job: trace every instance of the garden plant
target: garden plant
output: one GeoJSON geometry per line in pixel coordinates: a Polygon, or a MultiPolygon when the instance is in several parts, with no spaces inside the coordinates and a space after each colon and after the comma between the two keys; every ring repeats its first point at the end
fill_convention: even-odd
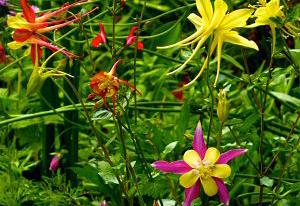
{"type": "Polygon", "coordinates": [[[264,205],[295,206],[300,205],[300,27],[300,3],[296,0],[80,0],[73,1],[12,0],[0,0],[0,205],[7,206],[47,205],[54,206],[74,205],[95,206],[153,206],[264,205]]]}

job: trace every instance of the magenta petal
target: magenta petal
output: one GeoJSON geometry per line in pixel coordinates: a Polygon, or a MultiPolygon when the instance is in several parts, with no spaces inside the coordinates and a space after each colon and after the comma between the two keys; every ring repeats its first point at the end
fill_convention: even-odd
{"type": "Polygon", "coordinates": [[[224,183],[221,179],[217,178],[214,178],[215,181],[217,185],[218,189],[218,193],[219,195],[220,201],[226,205],[229,205],[230,197],[227,189],[224,183]]]}
{"type": "Polygon", "coordinates": [[[197,198],[199,194],[200,190],[200,181],[197,181],[195,185],[185,190],[185,200],[183,206],[190,206],[193,200],[197,198]]]}
{"type": "Polygon", "coordinates": [[[173,162],[169,162],[161,160],[157,161],[156,160],[153,164],[152,162],[152,167],[153,167],[163,172],[179,174],[183,174],[189,172],[192,168],[186,163],[182,160],[175,161],[173,162]]]}
{"type": "Polygon", "coordinates": [[[246,151],[247,153],[247,149],[233,149],[221,154],[219,160],[218,159],[217,164],[225,164],[232,159],[241,155],[245,153],[246,151]]]}
{"type": "Polygon", "coordinates": [[[198,152],[202,160],[204,158],[207,148],[204,138],[202,129],[201,122],[199,121],[195,130],[193,143],[192,147],[193,145],[194,150],[198,152]]]}

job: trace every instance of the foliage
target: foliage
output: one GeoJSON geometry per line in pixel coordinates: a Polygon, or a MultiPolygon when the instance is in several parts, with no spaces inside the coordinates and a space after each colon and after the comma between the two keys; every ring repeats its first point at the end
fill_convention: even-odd
{"type": "MultiPolygon", "coordinates": [[[[295,1],[282,1],[284,17],[272,19],[272,23],[253,28],[239,28],[239,35],[254,41],[258,45],[259,51],[226,43],[222,44],[222,55],[208,55],[214,33],[197,52],[194,44],[161,50],[156,47],[173,44],[193,34],[197,29],[186,19],[190,13],[198,13],[194,0],[154,0],[148,1],[128,0],[84,1],[64,14],[51,17],[52,22],[78,13],[82,15],[93,12],[81,17],[77,16],[80,20],[63,28],[45,34],[51,44],[64,48],[80,58],[68,58],[59,52],[52,56],[52,51],[42,47],[44,52],[40,62],[43,68],[32,64],[28,45],[13,51],[6,45],[14,40],[11,33],[15,30],[7,26],[7,13],[23,11],[19,1],[13,0],[1,7],[0,36],[2,48],[0,66],[0,205],[97,205],[104,200],[110,205],[181,205],[184,200],[184,188],[180,186],[178,176],[159,172],[150,166],[156,160],[172,161],[182,159],[185,151],[191,149],[196,123],[201,121],[206,143],[222,152],[236,148],[248,148],[248,153],[230,162],[231,174],[225,181],[231,200],[230,205],[297,205],[300,197],[299,151],[300,119],[300,48],[299,33],[285,33],[287,27],[299,27],[299,3],[295,1]],[[104,94],[98,84],[90,87],[91,79],[95,76],[109,76],[106,80],[108,90],[104,94]],[[51,159],[54,154],[62,154],[61,165],[57,172],[48,171],[51,159]],[[182,87],[194,78],[205,63],[209,59],[206,69],[193,85],[182,87]],[[167,75],[183,64],[195,51],[195,55],[181,72],[167,75]],[[40,69],[50,75],[37,82],[30,76],[39,74],[40,69]],[[102,43],[93,48],[92,42],[101,31],[102,43]],[[112,77],[109,72],[118,59],[122,59],[112,77]],[[219,68],[220,74],[215,86],[216,73],[219,68]],[[99,30],[100,21],[105,29],[99,30]],[[274,27],[276,36],[272,32],[274,27]]],[[[35,1],[29,3],[39,7],[38,15],[59,9],[66,1],[35,1]]],[[[200,195],[191,205],[220,205],[218,196],[209,197],[201,190],[200,195]]],[[[260,7],[256,1],[227,1],[229,12],[248,7],[260,7]]],[[[246,22],[250,25],[256,22],[252,17],[246,22]]]]}

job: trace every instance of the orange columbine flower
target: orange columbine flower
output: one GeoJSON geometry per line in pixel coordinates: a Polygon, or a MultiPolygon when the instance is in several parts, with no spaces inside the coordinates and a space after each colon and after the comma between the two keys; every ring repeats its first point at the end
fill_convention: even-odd
{"type": "Polygon", "coordinates": [[[18,49],[25,45],[31,45],[31,56],[33,64],[38,64],[42,55],[42,51],[41,47],[44,46],[53,51],[59,51],[65,55],[70,58],[77,57],[73,54],[64,49],[61,49],[54,45],[52,45],[44,35],[44,34],[54,30],[56,30],[71,24],[80,20],[82,17],[87,15],[94,11],[95,9],[92,10],[83,15],[78,14],[68,17],[64,19],[54,20],[51,21],[50,19],[68,11],[71,8],[78,5],[87,0],[81,0],[71,4],[67,3],[63,5],[60,9],[52,12],[48,12],[38,17],[37,16],[32,7],[27,0],[20,0],[21,8],[22,6],[23,13],[19,13],[15,16],[9,16],[7,20],[7,25],[15,30],[13,34],[13,42],[8,43],[8,47],[11,49],[18,49]]]}
{"type": "MultiPolygon", "coordinates": [[[[115,76],[114,75],[118,65],[122,60],[120,58],[113,66],[110,72],[101,71],[91,78],[90,86],[93,91],[88,97],[88,101],[93,99],[97,96],[99,96],[103,99],[104,105],[108,106],[107,105],[107,97],[111,98],[113,103],[114,115],[116,115],[116,107],[117,95],[120,85],[123,84],[127,86],[134,91],[137,91],[141,96],[141,92],[138,90],[131,84],[128,81],[122,80],[115,76]]],[[[97,107],[99,102],[97,102],[95,106],[96,107],[97,107]]]]}

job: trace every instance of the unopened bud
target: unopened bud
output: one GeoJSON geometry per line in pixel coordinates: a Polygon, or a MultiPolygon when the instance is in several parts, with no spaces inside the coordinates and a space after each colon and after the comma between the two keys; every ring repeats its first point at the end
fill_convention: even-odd
{"type": "Polygon", "coordinates": [[[226,96],[226,92],[221,89],[218,96],[218,102],[217,113],[218,117],[222,124],[227,120],[229,113],[229,106],[226,96]]]}

